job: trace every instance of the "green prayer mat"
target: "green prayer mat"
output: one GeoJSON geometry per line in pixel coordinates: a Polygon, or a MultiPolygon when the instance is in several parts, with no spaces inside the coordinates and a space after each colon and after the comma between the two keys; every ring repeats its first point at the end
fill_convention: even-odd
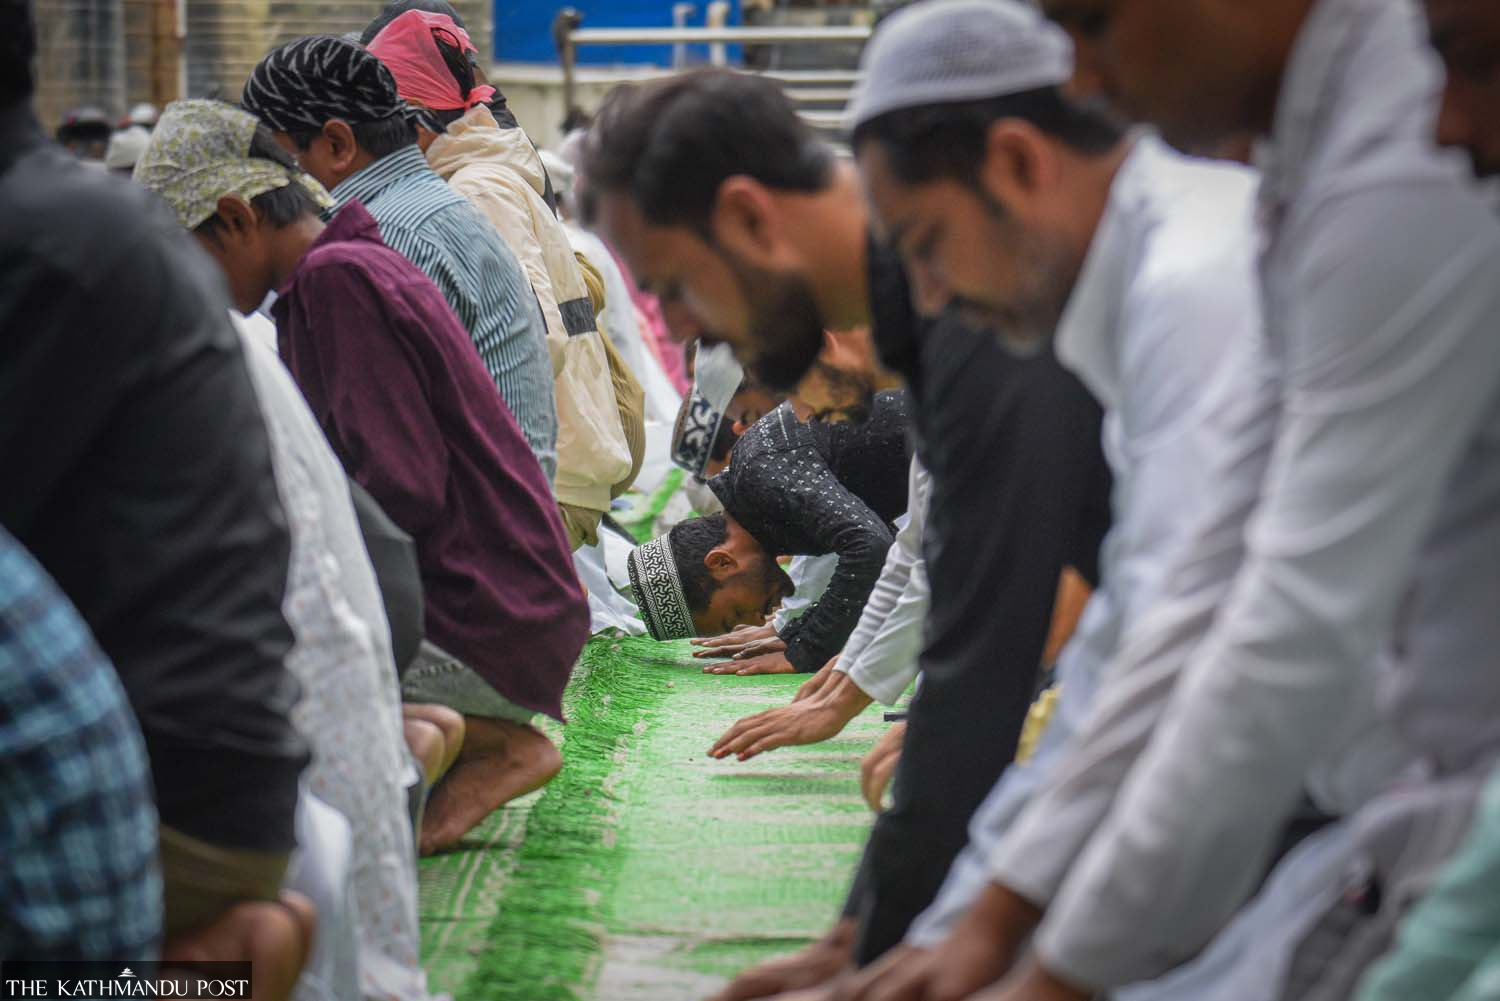
{"type": "Polygon", "coordinates": [[[455,852],[420,864],[424,959],[434,989],[468,1001],[698,1001],[747,965],[796,949],[826,928],[837,914],[872,819],[857,789],[859,760],[885,728],[877,705],[852,722],[840,737],[820,745],[774,751],[745,763],[711,760],[705,752],[726,728],[744,715],[789,702],[805,676],[737,677],[704,676],[687,643],[661,644],[647,639],[598,636],[586,647],[565,700],[570,724],[550,732],[563,743],[564,771],[543,791],[497,812],[455,852]]]}

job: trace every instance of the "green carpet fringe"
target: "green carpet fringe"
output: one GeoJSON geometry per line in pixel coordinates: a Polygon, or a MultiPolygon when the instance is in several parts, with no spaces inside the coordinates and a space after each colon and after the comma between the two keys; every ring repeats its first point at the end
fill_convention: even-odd
{"type": "MultiPolygon", "coordinates": [[[[858,760],[885,728],[877,706],[860,715],[838,738],[811,747],[785,749],[749,762],[713,761],[704,754],[714,738],[739,717],[790,701],[802,679],[798,676],[720,677],[703,674],[687,643],[660,644],[645,638],[597,637],[586,646],[565,699],[570,723],[562,729],[563,771],[526,808],[523,837],[501,850],[509,864],[481,900],[471,896],[462,911],[486,915],[471,935],[451,936],[436,961],[457,1001],[698,1001],[743,967],[796,948],[822,931],[837,913],[872,818],[858,795],[858,760]]],[[[451,912],[434,899],[427,914],[451,912]]]]}
{"type": "Polygon", "coordinates": [[[668,694],[659,680],[641,675],[640,661],[660,659],[666,648],[648,639],[599,636],[586,646],[573,682],[563,746],[566,765],[532,809],[526,828],[546,835],[526,837],[500,913],[487,934],[488,950],[458,996],[465,1001],[580,1001],[595,975],[602,954],[604,929],[599,923],[600,903],[610,895],[624,852],[612,835],[622,805],[612,781],[630,745],[641,737],[638,727],[648,709],[660,703],[668,694]]]}

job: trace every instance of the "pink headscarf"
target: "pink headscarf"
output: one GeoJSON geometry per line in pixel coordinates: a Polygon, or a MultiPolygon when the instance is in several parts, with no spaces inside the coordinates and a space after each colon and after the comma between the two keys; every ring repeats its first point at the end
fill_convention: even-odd
{"type": "Polygon", "coordinates": [[[467,53],[477,51],[466,31],[445,14],[413,9],[395,18],[371,40],[367,50],[386,65],[396,79],[400,96],[406,100],[418,102],[429,109],[442,111],[471,108],[489,101],[496,92],[490,85],[477,85],[466,94],[462,93],[437,45],[439,38],[467,53]]]}

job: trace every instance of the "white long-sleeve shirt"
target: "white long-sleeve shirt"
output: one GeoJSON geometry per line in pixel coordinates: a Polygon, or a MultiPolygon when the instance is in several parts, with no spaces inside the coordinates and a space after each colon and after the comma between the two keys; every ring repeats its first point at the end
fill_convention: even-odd
{"type": "MultiPolygon", "coordinates": [[[[1192,599],[1208,606],[1223,596],[1239,564],[1245,516],[1258,493],[1275,425],[1275,380],[1264,349],[1253,263],[1254,176],[1248,170],[1179,157],[1153,137],[1143,137],[1121,165],[1056,336],[1057,354],[1105,405],[1105,452],[1114,475],[1113,526],[1102,552],[1100,582],[1058,664],[1060,701],[1032,759],[1009,768],[970,823],[970,845],[958,859],[934,905],[915,924],[908,938],[918,945],[935,945],[989,880],[991,855],[1007,863],[1000,871],[1029,896],[1054,887],[1099,818],[1098,780],[1114,751],[1114,728],[1086,725],[1091,704],[1122,643],[1161,601],[1192,599]],[[996,849],[1014,825],[1017,847],[1000,856],[996,849]],[[1233,510],[1219,514],[1225,497],[1237,498],[1233,510]],[[1067,783],[1071,771],[1085,781],[1067,783]],[[1091,766],[1074,769],[1074,758],[1091,766]]],[[[1203,633],[1202,623],[1174,637],[1180,652],[1203,633]]],[[[1131,726],[1149,725],[1149,720],[1132,716],[1131,726]]]]}
{"type": "Polygon", "coordinates": [[[923,637],[923,626],[929,602],[929,590],[922,547],[926,521],[930,476],[917,458],[913,459],[909,476],[907,522],[898,533],[862,614],[834,669],[849,675],[851,681],[872,699],[893,706],[917,676],[923,637]]]}
{"type": "MultiPolygon", "coordinates": [[[[1283,376],[1281,411],[1271,462],[1249,531],[1245,564],[1199,645],[1103,823],[1071,870],[1034,942],[1047,967],[1085,986],[1105,988],[1154,977],[1192,954],[1224,923],[1258,877],[1311,764],[1345,737],[1351,711],[1373,687],[1383,689],[1393,721],[1442,769],[1485,755],[1500,740],[1500,672],[1494,663],[1500,639],[1500,367],[1500,225],[1455,160],[1432,146],[1439,72],[1422,36],[1419,12],[1407,0],[1318,0],[1304,23],[1284,75],[1271,136],[1256,153],[1261,170],[1262,282],[1268,344],[1283,376]]],[[[1097,712],[1130,692],[1100,691],[1097,712]]]]}
{"type": "MultiPolygon", "coordinates": [[[[285,662],[304,689],[292,718],[313,748],[313,762],[302,777],[307,789],[350,821],[353,837],[350,867],[354,930],[358,943],[361,988],[366,996],[422,999],[429,996],[419,957],[416,872],[406,788],[414,776],[403,733],[400,700],[386,617],[379,587],[359,530],[345,474],[295,383],[274,352],[274,332],[263,318],[238,322],[247,365],[267,426],[277,487],[293,544],[283,612],[297,639],[285,662]]],[[[315,966],[338,963],[325,949],[313,957],[315,966]]],[[[318,995],[315,985],[299,992],[298,998],[318,995]]]]}

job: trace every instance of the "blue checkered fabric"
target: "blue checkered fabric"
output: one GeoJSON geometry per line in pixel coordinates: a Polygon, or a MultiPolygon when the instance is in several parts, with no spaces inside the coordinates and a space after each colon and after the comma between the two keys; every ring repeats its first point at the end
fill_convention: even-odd
{"type": "Polygon", "coordinates": [[[55,585],[12,537],[0,529],[0,959],[151,959],[157,950],[162,917],[161,886],[157,862],[157,822],[144,743],[112,665],[98,649],[86,625],[55,585]]]}

